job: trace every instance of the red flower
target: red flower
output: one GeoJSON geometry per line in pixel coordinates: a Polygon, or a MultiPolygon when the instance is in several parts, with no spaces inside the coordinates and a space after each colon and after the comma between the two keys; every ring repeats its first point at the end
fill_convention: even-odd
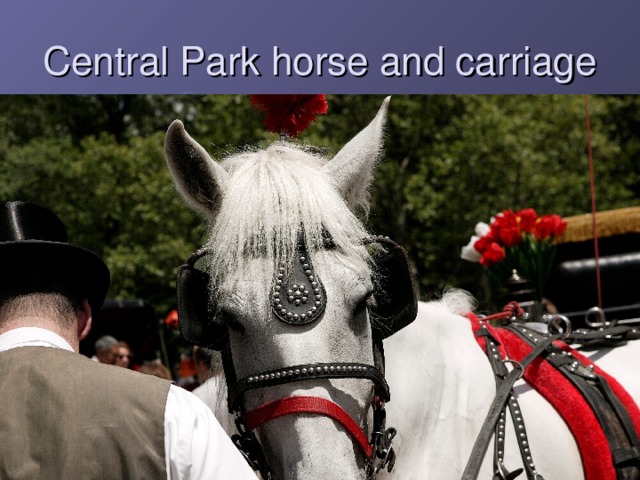
{"type": "Polygon", "coordinates": [[[295,137],[309,126],[315,119],[318,114],[326,114],[328,106],[324,95],[251,95],[250,99],[252,104],[255,108],[264,112],[265,116],[263,123],[266,128],[274,133],[285,134],[295,137]]]}
{"type": "Polygon", "coordinates": [[[521,242],[522,238],[517,215],[511,210],[504,210],[501,214],[497,215],[490,227],[493,235],[500,243],[506,247],[510,247],[518,245],[521,242]]]}
{"type": "Polygon", "coordinates": [[[516,214],[518,218],[520,228],[523,232],[528,233],[533,233],[536,223],[538,216],[534,209],[530,208],[521,210],[516,214]]]}
{"type": "Polygon", "coordinates": [[[563,234],[567,226],[567,222],[562,219],[559,215],[555,214],[541,216],[537,222],[534,234],[536,239],[543,240],[552,237],[557,237],[563,234]]]}
{"type": "Polygon", "coordinates": [[[495,241],[491,233],[492,232],[490,232],[485,235],[477,240],[474,244],[474,246],[475,250],[479,252],[481,254],[487,249],[488,245],[494,242],[496,242],[495,241]]]}
{"type": "Polygon", "coordinates": [[[176,309],[170,311],[165,319],[165,323],[169,328],[174,329],[178,327],[178,314],[176,309]]]}
{"type": "Polygon", "coordinates": [[[505,249],[499,245],[495,242],[490,242],[487,246],[482,255],[479,261],[480,264],[486,267],[489,267],[498,263],[504,259],[506,255],[505,249]]]}

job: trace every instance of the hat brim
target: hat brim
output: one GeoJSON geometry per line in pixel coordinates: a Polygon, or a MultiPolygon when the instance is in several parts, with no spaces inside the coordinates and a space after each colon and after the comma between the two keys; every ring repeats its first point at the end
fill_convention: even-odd
{"type": "Polygon", "coordinates": [[[36,265],[40,268],[48,270],[54,273],[59,271],[61,276],[71,280],[73,287],[79,296],[87,299],[94,314],[102,307],[110,286],[110,272],[103,260],[93,251],[71,244],[47,241],[31,240],[26,240],[19,242],[0,242],[0,270],[7,274],[7,270],[26,269],[36,265]]]}

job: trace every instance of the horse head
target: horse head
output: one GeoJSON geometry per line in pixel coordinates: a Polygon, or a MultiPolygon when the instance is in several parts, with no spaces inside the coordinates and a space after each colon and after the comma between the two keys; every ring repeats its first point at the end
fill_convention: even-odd
{"type": "Polygon", "coordinates": [[[205,149],[187,134],[181,122],[175,121],[168,130],[165,143],[166,159],[177,189],[190,206],[206,218],[210,226],[208,240],[179,271],[178,290],[181,331],[186,338],[202,346],[222,350],[227,381],[229,410],[237,415],[240,434],[236,439],[264,474],[282,479],[365,478],[381,466],[376,457],[392,456],[384,421],[384,404],[390,397],[384,377],[382,339],[413,320],[417,310],[405,252],[388,238],[370,237],[357,215],[359,208],[368,211],[368,191],[381,150],[383,131],[389,99],[385,100],[373,121],[329,160],[282,139],[265,149],[233,155],[219,163],[210,158],[205,149]]]}

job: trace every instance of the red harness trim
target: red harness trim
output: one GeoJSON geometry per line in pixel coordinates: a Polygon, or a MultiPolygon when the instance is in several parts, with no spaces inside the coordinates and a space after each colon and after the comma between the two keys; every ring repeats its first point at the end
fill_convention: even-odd
{"type": "MultiPolygon", "coordinates": [[[[524,373],[524,377],[558,412],[567,424],[577,443],[581,454],[586,480],[595,480],[617,478],[608,441],[590,406],[567,379],[550,364],[540,357],[531,363],[524,373]]],[[[469,314],[474,334],[484,325],[500,343],[499,349],[504,356],[518,361],[525,357],[533,348],[515,334],[504,329],[492,328],[486,324],[481,324],[475,315],[469,314]]],[[[595,365],[594,372],[603,376],[630,414],[636,430],[640,431],[640,411],[631,397],[618,382],[595,365]]],[[[586,366],[593,365],[590,360],[561,342],[555,342],[559,347],[570,352],[586,366]]],[[[485,351],[485,338],[476,335],[477,342],[485,351]]]]}
{"type": "Polygon", "coordinates": [[[293,414],[308,413],[325,415],[340,423],[355,439],[367,459],[372,458],[373,453],[373,449],[368,440],[367,436],[347,412],[334,402],[319,397],[299,396],[288,397],[265,404],[252,411],[248,412],[245,417],[245,422],[248,429],[252,430],[270,420],[287,415],[293,414]]]}

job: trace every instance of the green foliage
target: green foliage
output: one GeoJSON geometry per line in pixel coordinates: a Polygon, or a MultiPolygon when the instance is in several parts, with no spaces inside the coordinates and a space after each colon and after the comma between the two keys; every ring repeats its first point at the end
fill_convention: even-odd
{"type": "MultiPolygon", "coordinates": [[[[193,96],[8,96],[0,97],[0,200],[21,199],[44,204],[55,210],[67,225],[71,240],[99,252],[112,270],[111,298],[142,298],[162,312],[171,307],[175,297],[175,270],[189,253],[203,243],[206,228],[197,215],[189,210],[175,192],[163,159],[163,133],[174,118],[182,119],[191,134],[218,159],[242,149],[266,145],[278,137],[262,128],[260,115],[252,109],[246,95],[193,96]]],[[[585,105],[584,96],[399,96],[391,101],[384,160],[379,165],[372,193],[372,207],[368,222],[373,233],[388,234],[407,247],[415,266],[423,298],[429,298],[448,286],[467,288],[486,305],[492,299],[480,267],[459,259],[460,248],[467,243],[475,225],[504,209],[534,208],[540,213],[556,213],[566,216],[590,211],[585,105]]],[[[640,168],[637,161],[640,151],[640,96],[592,96],[589,100],[599,210],[635,205],[640,195],[640,168]]],[[[330,157],[373,118],[384,96],[329,96],[329,113],[314,123],[299,141],[313,145],[330,157]]]]}

